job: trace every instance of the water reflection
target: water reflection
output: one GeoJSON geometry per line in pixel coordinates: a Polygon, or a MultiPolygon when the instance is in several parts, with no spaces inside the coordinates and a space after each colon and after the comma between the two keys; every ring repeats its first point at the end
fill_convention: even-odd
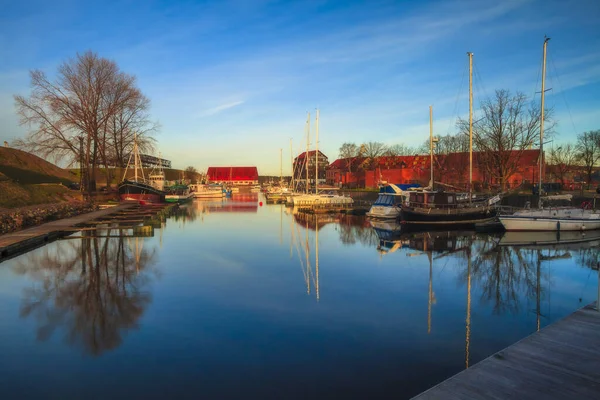
{"type": "Polygon", "coordinates": [[[34,318],[37,325],[37,340],[45,341],[60,331],[68,344],[80,347],[84,353],[99,355],[120,345],[127,330],[138,328],[137,322],[151,301],[151,294],[146,288],[156,271],[152,270],[155,256],[155,249],[144,248],[144,238],[119,236],[114,237],[113,233],[123,233],[116,230],[108,230],[103,238],[93,231],[82,232],[83,239],[72,239],[57,243],[59,246],[47,247],[42,251],[29,253],[21,258],[13,268],[16,273],[27,276],[34,283],[23,290],[20,314],[22,318],[34,318]]]}

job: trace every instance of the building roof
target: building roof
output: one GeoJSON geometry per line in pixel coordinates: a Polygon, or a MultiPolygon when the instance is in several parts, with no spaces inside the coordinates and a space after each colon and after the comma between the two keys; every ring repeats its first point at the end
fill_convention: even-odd
{"type": "Polygon", "coordinates": [[[207,176],[210,181],[238,181],[249,180],[254,181],[258,180],[258,174],[257,167],[209,167],[207,171],[207,176]]]}
{"type": "MultiPolygon", "coordinates": [[[[300,154],[294,159],[297,160],[304,159],[306,156],[306,152],[304,152],[300,154]]],[[[312,150],[308,152],[309,157],[314,157],[315,155],[316,150],[312,150]]],[[[319,150],[319,157],[322,157],[327,158],[327,156],[319,150]]]]}

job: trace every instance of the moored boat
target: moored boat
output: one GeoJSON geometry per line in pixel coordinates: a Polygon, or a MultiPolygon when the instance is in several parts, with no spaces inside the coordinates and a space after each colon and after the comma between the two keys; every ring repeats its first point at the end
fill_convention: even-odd
{"type": "Polygon", "coordinates": [[[396,219],[400,217],[402,208],[401,205],[409,200],[409,189],[421,186],[417,184],[400,185],[402,184],[388,184],[381,187],[378,198],[366,214],[369,218],[388,219],[396,219]]]}
{"type": "Polygon", "coordinates": [[[145,179],[141,161],[137,144],[137,136],[135,134],[132,152],[125,170],[122,182],[119,184],[118,189],[119,197],[121,201],[151,203],[160,203],[165,201],[165,193],[157,184],[153,186],[154,181],[148,181],[145,179]],[[125,179],[128,169],[131,163],[133,157],[134,169],[134,175],[133,179],[125,179]],[[138,174],[138,170],[140,170],[140,174],[138,174]]]}
{"type": "Polygon", "coordinates": [[[223,189],[220,185],[211,185],[195,184],[191,184],[190,187],[194,198],[222,198],[226,195],[223,189]]]}

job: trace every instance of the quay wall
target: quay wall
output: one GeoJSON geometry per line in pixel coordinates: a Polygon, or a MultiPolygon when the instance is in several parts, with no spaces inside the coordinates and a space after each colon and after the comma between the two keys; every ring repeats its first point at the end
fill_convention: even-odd
{"type": "Polygon", "coordinates": [[[0,212],[0,235],[16,231],[43,223],[79,215],[96,210],[98,207],[90,203],[60,203],[56,204],[47,204],[21,209],[17,209],[0,212]]]}

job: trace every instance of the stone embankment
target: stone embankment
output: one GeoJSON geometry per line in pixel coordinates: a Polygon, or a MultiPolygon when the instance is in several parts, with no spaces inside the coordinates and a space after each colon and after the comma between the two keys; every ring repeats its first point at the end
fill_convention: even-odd
{"type": "Polygon", "coordinates": [[[90,203],[69,202],[71,203],[64,203],[40,205],[15,209],[0,211],[0,235],[3,234],[20,230],[29,227],[52,221],[75,216],[96,210],[97,206],[90,203]]]}

